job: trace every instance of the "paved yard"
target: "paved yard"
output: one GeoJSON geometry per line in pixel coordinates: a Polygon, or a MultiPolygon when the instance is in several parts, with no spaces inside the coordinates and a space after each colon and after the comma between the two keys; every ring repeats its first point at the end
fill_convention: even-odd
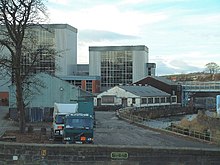
{"type": "MultiPolygon", "coordinates": [[[[94,136],[95,144],[102,145],[122,145],[143,146],[174,147],[186,147],[209,148],[218,148],[218,146],[206,143],[201,142],[194,140],[177,136],[172,136],[172,135],[155,131],[139,127],[135,125],[119,119],[116,117],[114,112],[96,112],[96,118],[97,122],[96,127],[94,132],[94,136]]],[[[0,107],[0,136],[7,130],[14,130],[18,129],[18,123],[4,118],[8,112],[8,109],[5,107],[0,107]]],[[[48,144],[52,142],[48,140],[48,144]]],[[[58,141],[54,143],[59,143],[58,141]]]]}
{"type": "Polygon", "coordinates": [[[149,146],[158,146],[163,147],[161,146],[176,147],[189,147],[208,148],[212,148],[217,147],[217,146],[193,140],[187,138],[183,138],[178,136],[173,136],[169,134],[163,133],[158,132],[143,128],[137,126],[129,123],[125,121],[119,119],[115,116],[114,112],[96,112],[97,126],[95,130],[95,134],[94,138],[95,140],[95,144],[112,145],[126,145],[149,146]]]}

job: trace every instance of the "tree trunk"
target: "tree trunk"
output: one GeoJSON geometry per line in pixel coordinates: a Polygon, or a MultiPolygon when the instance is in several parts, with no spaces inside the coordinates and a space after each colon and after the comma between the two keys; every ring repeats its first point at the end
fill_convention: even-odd
{"type": "Polygon", "coordinates": [[[18,46],[17,48],[15,62],[14,60],[15,64],[15,78],[16,94],[16,101],[18,113],[19,121],[19,125],[20,133],[24,133],[25,131],[25,126],[26,128],[25,121],[25,110],[23,96],[23,90],[21,74],[21,67],[20,63],[21,57],[21,47],[18,46]]]}
{"type": "Polygon", "coordinates": [[[23,100],[23,93],[22,88],[21,79],[19,75],[21,74],[19,72],[21,71],[18,69],[16,69],[15,77],[16,81],[16,94],[17,106],[19,121],[19,128],[21,133],[24,133],[25,131],[25,112],[23,100]]]}

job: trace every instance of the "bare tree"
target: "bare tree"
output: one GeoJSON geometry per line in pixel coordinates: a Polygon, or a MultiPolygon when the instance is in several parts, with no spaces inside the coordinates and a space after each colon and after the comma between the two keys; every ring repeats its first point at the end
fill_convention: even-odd
{"type": "Polygon", "coordinates": [[[205,65],[206,69],[210,74],[214,74],[218,73],[220,67],[219,66],[219,65],[214,62],[209,62],[211,63],[208,63],[205,65]]]}
{"type": "Polygon", "coordinates": [[[15,86],[16,92],[16,104],[18,111],[19,127],[21,133],[25,132],[25,111],[24,92],[28,90],[27,85],[32,83],[30,76],[37,72],[37,67],[42,59],[42,55],[47,58],[53,61],[54,59],[54,53],[53,49],[48,50],[48,45],[41,45],[37,44],[36,31],[32,30],[34,25],[35,26],[39,25],[47,19],[46,8],[44,4],[44,0],[0,0],[0,44],[1,48],[0,61],[1,73],[7,75],[5,74],[10,74],[11,80],[15,86]]]}

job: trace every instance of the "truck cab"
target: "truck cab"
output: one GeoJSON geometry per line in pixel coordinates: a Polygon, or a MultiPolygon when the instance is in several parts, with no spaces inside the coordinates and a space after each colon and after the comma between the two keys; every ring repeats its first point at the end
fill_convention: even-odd
{"type": "Polygon", "coordinates": [[[76,113],[78,110],[78,106],[77,102],[76,104],[70,104],[58,103],[54,103],[53,120],[53,122],[51,130],[51,135],[54,140],[60,139],[60,141],[63,137],[63,133],[64,125],[65,116],[71,113],[76,113]]]}
{"type": "Polygon", "coordinates": [[[53,120],[53,125],[52,130],[53,128],[52,133],[53,133],[52,136],[54,139],[58,139],[62,138],[63,134],[64,122],[64,120],[66,113],[62,113],[55,115],[55,116],[53,120]]]}
{"type": "Polygon", "coordinates": [[[63,142],[66,143],[78,143],[83,144],[88,143],[92,144],[94,139],[93,138],[93,118],[91,115],[87,114],[80,113],[76,113],[74,114],[70,114],[65,116],[64,126],[63,135],[63,142]]]}

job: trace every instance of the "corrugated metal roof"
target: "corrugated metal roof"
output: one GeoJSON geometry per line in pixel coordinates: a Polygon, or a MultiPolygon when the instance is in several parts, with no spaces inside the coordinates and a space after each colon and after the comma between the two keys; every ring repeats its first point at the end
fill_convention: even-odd
{"type": "Polygon", "coordinates": [[[119,88],[121,88],[135,95],[143,97],[149,97],[164,96],[169,96],[171,95],[167,93],[158,89],[148,85],[149,86],[119,86],[119,88]]]}

